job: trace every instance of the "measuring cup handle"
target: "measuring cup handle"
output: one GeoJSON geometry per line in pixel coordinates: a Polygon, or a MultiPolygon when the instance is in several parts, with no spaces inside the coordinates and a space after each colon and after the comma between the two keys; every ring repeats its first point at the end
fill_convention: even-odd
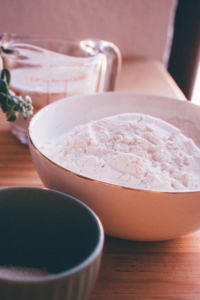
{"type": "Polygon", "coordinates": [[[117,46],[116,47],[113,43],[105,41],[102,40],[97,42],[98,44],[99,52],[103,53],[107,58],[107,66],[105,75],[104,90],[105,91],[113,91],[115,87],[116,79],[119,73],[120,73],[122,62],[121,54],[117,46]]]}
{"type": "Polygon", "coordinates": [[[113,43],[101,40],[86,40],[82,42],[82,47],[84,47],[84,51],[88,52],[88,48],[90,54],[92,48],[96,53],[97,54],[101,53],[105,56],[106,60],[106,65],[102,68],[103,72],[102,76],[103,80],[100,80],[100,86],[99,91],[112,91],[114,90],[117,76],[120,72],[122,63],[121,54],[117,46],[116,47],[113,43]]]}

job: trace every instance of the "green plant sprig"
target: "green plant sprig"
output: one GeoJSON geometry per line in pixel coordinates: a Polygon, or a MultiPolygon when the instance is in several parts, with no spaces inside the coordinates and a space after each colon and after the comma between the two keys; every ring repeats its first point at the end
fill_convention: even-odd
{"type": "Polygon", "coordinates": [[[14,122],[18,118],[18,114],[21,112],[25,121],[29,116],[33,114],[33,109],[31,97],[27,96],[23,99],[21,96],[19,97],[14,94],[10,89],[9,91],[9,87],[11,76],[9,70],[5,69],[4,68],[1,72],[0,77],[0,104],[2,111],[6,114],[7,118],[7,121],[14,122]]]}

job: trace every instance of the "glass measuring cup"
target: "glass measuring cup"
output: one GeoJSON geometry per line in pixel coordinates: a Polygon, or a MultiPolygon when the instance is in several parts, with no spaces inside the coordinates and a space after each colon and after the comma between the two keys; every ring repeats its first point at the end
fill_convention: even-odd
{"type": "MultiPolygon", "coordinates": [[[[90,39],[81,41],[74,40],[69,38],[65,39],[37,36],[27,36],[5,33],[0,38],[0,45],[2,49],[2,56],[4,68],[10,69],[11,77],[10,89],[14,91],[16,95],[20,95],[24,98],[27,94],[32,98],[34,113],[46,105],[57,100],[74,95],[85,94],[107,91],[113,91],[117,75],[121,67],[121,55],[119,50],[113,43],[100,40],[99,41],[90,39]]],[[[24,144],[28,144],[27,133],[28,126],[30,120],[23,121],[23,116],[19,115],[18,120],[11,124],[12,133],[24,144]]]]}

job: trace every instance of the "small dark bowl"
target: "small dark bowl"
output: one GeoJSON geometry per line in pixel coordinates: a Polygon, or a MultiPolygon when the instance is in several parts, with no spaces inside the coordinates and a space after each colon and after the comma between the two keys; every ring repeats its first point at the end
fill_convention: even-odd
{"type": "Polygon", "coordinates": [[[86,299],[91,291],[98,274],[103,246],[104,238],[104,234],[102,226],[98,218],[91,209],[78,200],[63,193],[52,190],[30,187],[12,187],[0,189],[0,299],[12,300],[38,299],[47,300],[86,299]]]}

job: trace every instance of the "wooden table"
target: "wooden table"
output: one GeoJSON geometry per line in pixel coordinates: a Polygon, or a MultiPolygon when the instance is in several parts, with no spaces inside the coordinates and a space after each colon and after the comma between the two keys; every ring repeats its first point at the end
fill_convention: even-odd
{"type": "MultiPolygon", "coordinates": [[[[89,300],[127,300],[168,299],[200,300],[200,231],[197,232],[174,240],[162,242],[138,242],[122,240],[106,236],[101,268],[97,281],[90,296],[89,300]]],[[[11,134],[10,126],[2,112],[0,112],[0,187],[13,186],[35,186],[42,187],[43,185],[38,176],[32,162],[28,147],[21,145],[19,141],[11,134]]],[[[185,100],[185,97],[172,79],[159,62],[153,61],[124,61],[121,75],[117,85],[117,90],[125,90],[163,95],[180,99],[185,100]]]]}

